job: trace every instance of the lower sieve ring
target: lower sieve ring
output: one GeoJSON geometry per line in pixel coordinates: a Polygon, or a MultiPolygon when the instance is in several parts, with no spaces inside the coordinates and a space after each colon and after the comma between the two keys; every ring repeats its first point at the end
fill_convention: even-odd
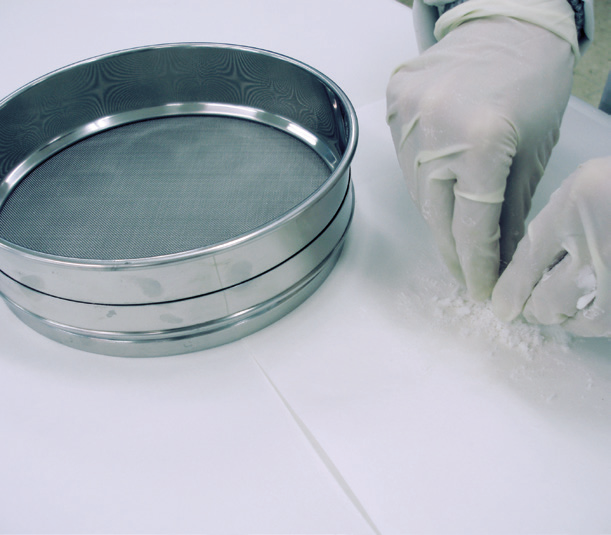
{"type": "Polygon", "coordinates": [[[26,325],[46,337],[67,346],[84,351],[111,356],[124,357],[157,357],[177,355],[208,349],[235,341],[264,328],[277,321],[300,305],[320,287],[332,270],[340,256],[343,245],[343,239],[333,251],[313,272],[284,292],[274,298],[251,308],[221,319],[183,329],[140,334],[136,339],[132,333],[123,337],[117,335],[111,338],[105,338],[94,331],[72,330],[31,313],[9,300],[5,300],[12,312],[26,325]]]}
{"type": "Polygon", "coordinates": [[[143,331],[131,331],[117,328],[111,331],[100,329],[108,312],[114,312],[113,307],[67,301],[35,292],[2,275],[0,279],[4,300],[15,315],[27,325],[48,338],[80,350],[114,356],[133,357],[167,356],[207,349],[239,339],[273,323],[302,303],[319,287],[333,268],[339,258],[354,211],[354,191],[351,183],[343,203],[333,220],[321,234],[292,259],[253,280],[211,295],[191,298],[176,304],[168,303],[122,307],[133,322],[151,325],[154,315],[170,315],[176,305],[191,318],[187,326],[143,331]],[[224,300],[228,310],[224,316],[212,303],[224,300]],[[58,319],[63,317],[69,311],[70,325],[58,319]],[[74,324],[75,318],[84,323],[80,327],[74,324]]]}

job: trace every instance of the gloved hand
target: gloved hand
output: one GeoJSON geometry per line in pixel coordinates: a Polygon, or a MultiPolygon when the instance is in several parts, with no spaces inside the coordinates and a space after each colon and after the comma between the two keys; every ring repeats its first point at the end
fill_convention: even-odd
{"type": "Polygon", "coordinates": [[[503,320],[512,320],[522,312],[527,321],[545,324],[562,324],[568,331],[580,336],[611,336],[611,157],[589,161],[578,168],[552,196],[549,202],[530,224],[526,235],[519,244],[513,259],[499,280],[492,294],[493,311],[503,320]]]}
{"type": "MultiPolygon", "coordinates": [[[[570,95],[575,55],[569,41],[540,26],[505,16],[494,16],[466,22],[452,29],[436,44],[395,71],[390,81],[387,93],[388,119],[400,164],[412,197],[429,226],[446,263],[455,277],[466,285],[471,296],[479,301],[488,298],[498,278],[500,263],[509,261],[524,231],[524,220],[530,208],[531,198],[558,137],[560,123],[570,95]]],[[[566,0],[546,2],[560,8],[563,17],[573,17],[572,11],[566,0]]],[[[541,2],[531,0],[524,9],[541,2]]]]}

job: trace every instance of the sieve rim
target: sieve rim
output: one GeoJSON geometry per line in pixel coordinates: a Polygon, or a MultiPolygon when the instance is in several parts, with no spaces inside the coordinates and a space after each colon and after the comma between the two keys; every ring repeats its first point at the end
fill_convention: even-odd
{"type": "MultiPolygon", "coordinates": [[[[347,130],[346,147],[327,179],[312,193],[282,215],[263,225],[245,233],[217,243],[194,249],[156,256],[124,259],[88,259],[67,257],[36,251],[10,242],[0,237],[0,250],[15,253],[25,258],[34,259],[54,266],[79,267],[104,271],[109,270],[152,267],[176,263],[214,255],[263,237],[296,218],[319,200],[326,196],[348,172],[357,147],[358,135],[358,119],[353,105],[342,89],[332,80],[317,69],[301,61],[286,55],[261,48],[227,43],[197,42],[177,42],[129,48],[95,56],[76,62],[50,72],[32,81],[11,93],[0,101],[0,109],[7,103],[32,87],[44,82],[60,73],[68,71],[76,67],[130,53],[180,47],[196,49],[200,48],[229,49],[267,56],[293,65],[313,76],[325,85],[342,104],[346,113],[345,118],[347,130]]],[[[5,181],[23,162],[14,167],[0,184],[0,197],[7,199],[13,186],[5,181]]],[[[18,178],[17,183],[30,172],[28,171],[18,178]]],[[[66,133],[63,137],[70,136],[73,132],[66,133]]],[[[288,120],[299,127],[298,123],[288,120]]]]}

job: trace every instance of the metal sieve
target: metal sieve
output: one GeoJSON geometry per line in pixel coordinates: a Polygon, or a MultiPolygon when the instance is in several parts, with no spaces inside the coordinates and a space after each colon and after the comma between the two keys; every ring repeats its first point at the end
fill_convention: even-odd
{"type": "Polygon", "coordinates": [[[212,44],[173,44],[127,50],[87,60],[42,77],[0,102],[0,292],[13,312],[27,324],[52,339],[87,351],[126,356],[168,355],[197,350],[232,341],[265,326],[292,310],[318,287],[337,261],[352,216],[354,199],[349,170],[357,139],[357,119],[351,103],[335,83],[309,66],[277,53],[239,46],[212,44]]]}

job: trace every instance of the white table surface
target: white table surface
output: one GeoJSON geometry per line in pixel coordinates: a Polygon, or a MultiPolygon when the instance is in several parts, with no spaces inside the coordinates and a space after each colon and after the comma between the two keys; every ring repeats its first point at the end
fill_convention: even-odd
{"type": "MultiPolygon", "coordinates": [[[[409,10],[392,0],[225,0],[221,2],[177,0],[69,1],[0,0],[1,96],[54,69],[90,56],[135,46],[178,41],[230,42],[275,50],[309,63],[335,80],[352,99],[360,119],[360,141],[353,168],[357,200],[355,217],[340,263],[320,289],[298,309],[270,327],[235,343],[190,355],[152,359],[121,359],[79,352],[47,340],[23,325],[0,302],[0,533],[569,533],[611,532],[611,340],[571,339],[560,330],[497,322],[487,307],[466,301],[446,273],[402,181],[384,118],[384,90],[393,66],[417,53],[409,10]]],[[[611,118],[576,100],[571,100],[558,143],[534,203],[539,210],[551,191],[583,160],[611,153],[611,118]]]]}

